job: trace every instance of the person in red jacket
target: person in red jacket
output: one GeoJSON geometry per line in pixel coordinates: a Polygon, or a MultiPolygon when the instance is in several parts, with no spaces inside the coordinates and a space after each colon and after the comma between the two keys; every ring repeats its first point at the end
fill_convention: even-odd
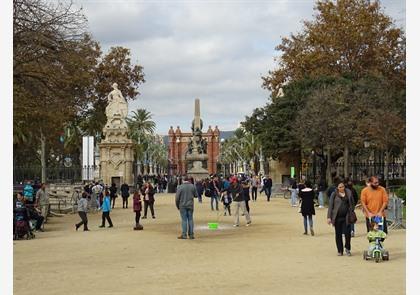
{"type": "Polygon", "coordinates": [[[138,191],[135,191],[134,195],[133,196],[133,210],[135,213],[135,227],[132,229],[137,230],[143,230],[143,226],[140,223],[141,209],[142,211],[141,197],[138,191]]]}

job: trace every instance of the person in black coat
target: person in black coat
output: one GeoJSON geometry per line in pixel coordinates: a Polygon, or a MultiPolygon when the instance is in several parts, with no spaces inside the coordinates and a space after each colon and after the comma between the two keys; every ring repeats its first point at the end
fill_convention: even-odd
{"type": "Polygon", "coordinates": [[[110,193],[110,197],[112,201],[112,209],[113,209],[115,204],[115,200],[117,196],[117,188],[115,183],[112,183],[110,189],[109,188],[110,193]]]}
{"type": "MultiPolygon", "coordinates": [[[[354,206],[356,206],[358,202],[359,198],[357,193],[353,186],[353,182],[349,179],[346,179],[345,183],[345,187],[350,190],[353,198],[354,204],[354,206]]],[[[355,235],[355,225],[353,222],[351,225],[350,223],[351,233],[351,237],[354,237],[355,235]]]]}
{"type": "Polygon", "coordinates": [[[345,187],[345,183],[339,183],[337,189],[331,196],[329,202],[329,206],[327,216],[327,223],[333,225],[335,229],[335,236],[336,244],[339,256],[343,256],[344,249],[345,246],[346,255],[351,256],[351,232],[350,234],[351,225],[349,217],[351,211],[354,211],[354,202],[351,191],[345,187]],[[344,248],[342,238],[343,234],[345,235],[345,243],[344,248]]]}
{"type": "Polygon", "coordinates": [[[120,188],[121,194],[123,201],[123,208],[128,208],[128,199],[130,195],[129,191],[129,187],[128,184],[124,183],[123,183],[120,188]]]}
{"type": "Polygon", "coordinates": [[[315,197],[315,193],[310,184],[310,183],[306,182],[303,189],[299,190],[299,197],[301,201],[301,209],[300,213],[301,213],[303,217],[304,227],[304,235],[308,235],[308,223],[309,223],[311,235],[313,236],[314,234],[313,225],[313,221],[312,216],[315,215],[314,201],[315,197]]]}

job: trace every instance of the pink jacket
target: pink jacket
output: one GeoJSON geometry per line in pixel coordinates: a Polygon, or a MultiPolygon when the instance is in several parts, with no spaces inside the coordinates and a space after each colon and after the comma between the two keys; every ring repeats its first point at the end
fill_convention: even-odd
{"type": "Polygon", "coordinates": [[[133,209],[134,213],[136,211],[140,211],[142,210],[141,199],[141,198],[139,194],[133,196],[133,209]]]}

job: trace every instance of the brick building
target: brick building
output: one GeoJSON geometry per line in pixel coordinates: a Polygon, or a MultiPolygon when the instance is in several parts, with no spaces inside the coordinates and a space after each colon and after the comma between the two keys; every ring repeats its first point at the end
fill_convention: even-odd
{"type": "MultiPolygon", "coordinates": [[[[189,140],[192,136],[192,132],[185,133],[181,131],[178,125],[175,131],[172,126],[171,126],[168,132],[168,151],[170,165],[169,170],[170,175],[183,175],[187,172],[189,163],[186,162],[185,157],[187,150],[189,140]]],[[[213,130],[210,125],[206,133],[202,132],[202,138],[207,140],[207,150],[208,158],[207,163],[203,163],[203,167],[207,169],[210,175],[217,172],[217,164],[219,153],[220,132],[217,125],[213,130]]]]}

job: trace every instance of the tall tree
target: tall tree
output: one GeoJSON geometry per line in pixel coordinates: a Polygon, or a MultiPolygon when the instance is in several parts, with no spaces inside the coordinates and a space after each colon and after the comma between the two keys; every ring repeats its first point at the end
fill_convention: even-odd
{"type": "Polygon", "coordinates": [[[302,31],[283,39],[276,49],[282,53],[276,60],[278,64],[278,69],[269,72],[267,76],[263,78],[263,87],[271,91],[273,97],[278,96],[285,83],[302,79],[307,76],[311,77],[324,76],[341,76],[349,74],[358,79],[366,75],[381,75],[400,87],[405,87],[405,36],[403,31],[395,26],[392,19],[384,13],[379,1],[361,0],[322,0],[315,3],[315,19],[311,21],[305,21],[302,31]]]}
{"type": "MultiPolygon", "coordinates": [[[[72,3],[62,4],[63,3],[54,4],[38,0],[14,0],[14,55],[13,59],[14,91],[14,121],[19,123],[21,127],[20,132],[32,136],[33,158],[40,152],[40,157],[42,168],[42,178],[45,182],[45,169],[47,162],[47,151],[50,147],[48,143],[58,143],[58,135],[62,132],[65,123],[89,103],[89,91],[93,76],[91,70],[96,63],[96,59],[99,55],[98,44],[91,39],[85,32],[86,20],[80,10],[75,8],[72,3]]],[[[14,151],[19,151],[19,144],[14,151]]]]}

